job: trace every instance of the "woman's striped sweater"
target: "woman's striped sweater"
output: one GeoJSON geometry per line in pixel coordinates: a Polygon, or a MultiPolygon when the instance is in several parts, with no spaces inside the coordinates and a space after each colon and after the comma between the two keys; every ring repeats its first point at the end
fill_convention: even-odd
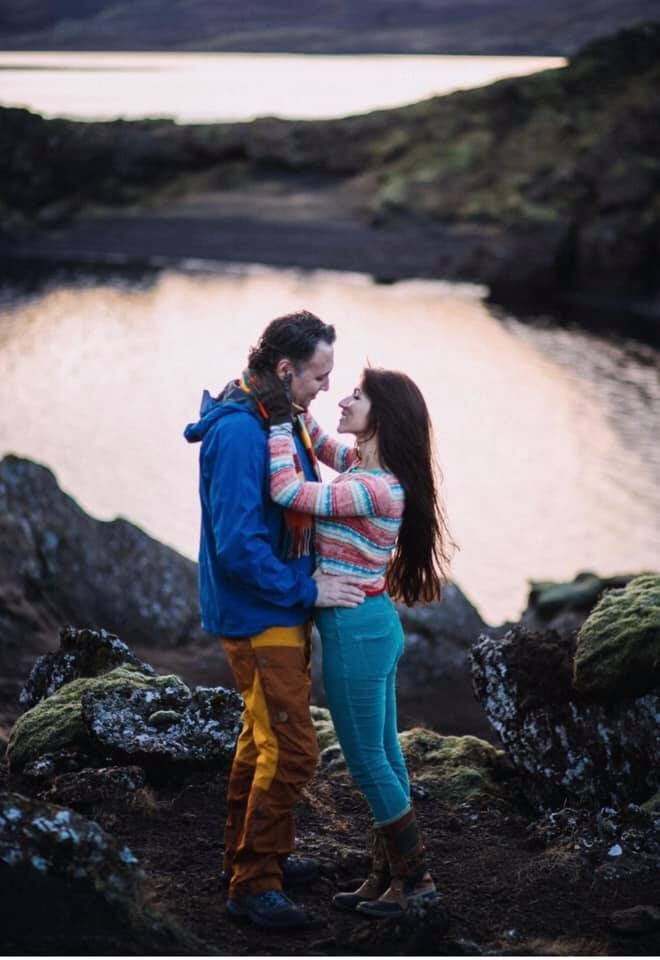
{"type": "Polygon", "coordinates": [[[269,436],[271,497],[282,507],[316,515],[315,546],[318,568],[325,573],[348,576],[374,593],[384,588],[386,568],[397,538],[404,506],[404,491],[394,474],[384,470],[365,470],[360,467],[355,451],[325,434],[310,415],[305,414],[305,423],[318,460],[342,473],[330,483],[302,482],[297,475],[294,459],[295,450],[291,423],[271,427],[269,436]]]}

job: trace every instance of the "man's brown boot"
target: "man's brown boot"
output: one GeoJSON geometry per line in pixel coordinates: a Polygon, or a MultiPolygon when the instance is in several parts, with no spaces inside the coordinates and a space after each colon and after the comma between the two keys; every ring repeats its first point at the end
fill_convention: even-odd
{"type": "Polygon", "coordinates": [[[414,811],[410,810],[398,820],[380,829],[384,838],[392,879],[389,887],[378,899],[360,902],[356,908],[359,912],[375,918],[383,918],[402,914],[411,902],[432,902],[438,899],[437,890],[426,865],[424,848],[420,835],[414,811]]]}
{"type": "Polygon", "coordinates": [[[340,910],[353,911],[363,901],[369,901],[376,900],[387,888],[391,879],[384,838],[378,828],[373,829],[372,863],[370,873],[362,884],[353,892],[343,892],[336,894],[333,898],[333,905],[340,910]]]}

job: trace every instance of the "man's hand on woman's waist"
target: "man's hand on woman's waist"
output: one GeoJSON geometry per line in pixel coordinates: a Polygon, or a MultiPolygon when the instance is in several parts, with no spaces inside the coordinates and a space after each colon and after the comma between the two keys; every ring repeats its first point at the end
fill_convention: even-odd
{"type": "Polygon", "coordinates": [[[365,595],[362,589],[349,579],[344,577],[316,572],[314,576],[318,591],[316,606],[321,607],[357,607],[364,601],[365,595]]]}

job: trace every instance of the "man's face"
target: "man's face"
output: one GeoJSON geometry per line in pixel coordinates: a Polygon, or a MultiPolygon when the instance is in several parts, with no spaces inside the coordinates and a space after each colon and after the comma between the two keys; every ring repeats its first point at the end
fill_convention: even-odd
{"type": "Polygon", "coordinates": [[[333,368],[334,358],[333,346],[323,341],[319,341],[315,351],[310,359],[296,367],[292,365],[290,371],[292,375],[291,384],[291,393],[293,401],[305,410],[321,390],[325,391],[329,390],[329,376],[333,368]]]}

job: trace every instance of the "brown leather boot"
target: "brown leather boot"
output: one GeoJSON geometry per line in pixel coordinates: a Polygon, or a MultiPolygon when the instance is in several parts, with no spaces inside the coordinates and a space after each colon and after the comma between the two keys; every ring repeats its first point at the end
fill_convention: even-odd
{"type": "Polygon", "coordinates": [[[333,905],[340,910],[349,911],[354,911],[360,902],[375,900],[388,888],[391,878],[384,837],[378,829],[373,829],[371,870],[364,882],[353,892],[343,892],[336,894],[333,898],[333,905]]]}
{"type": "Polygon", "coordinates": [[[425,850],[420,835],[414,811],[410,810],[398,820],[380,829],[384,838],[392,879],[389,887],[378,899],[360,902],[356,908],[359,912],[375,918],[382,918],[402,914],[412,901],[432,902],[438,899],[437,890],[425,862],[425,850]]]}

